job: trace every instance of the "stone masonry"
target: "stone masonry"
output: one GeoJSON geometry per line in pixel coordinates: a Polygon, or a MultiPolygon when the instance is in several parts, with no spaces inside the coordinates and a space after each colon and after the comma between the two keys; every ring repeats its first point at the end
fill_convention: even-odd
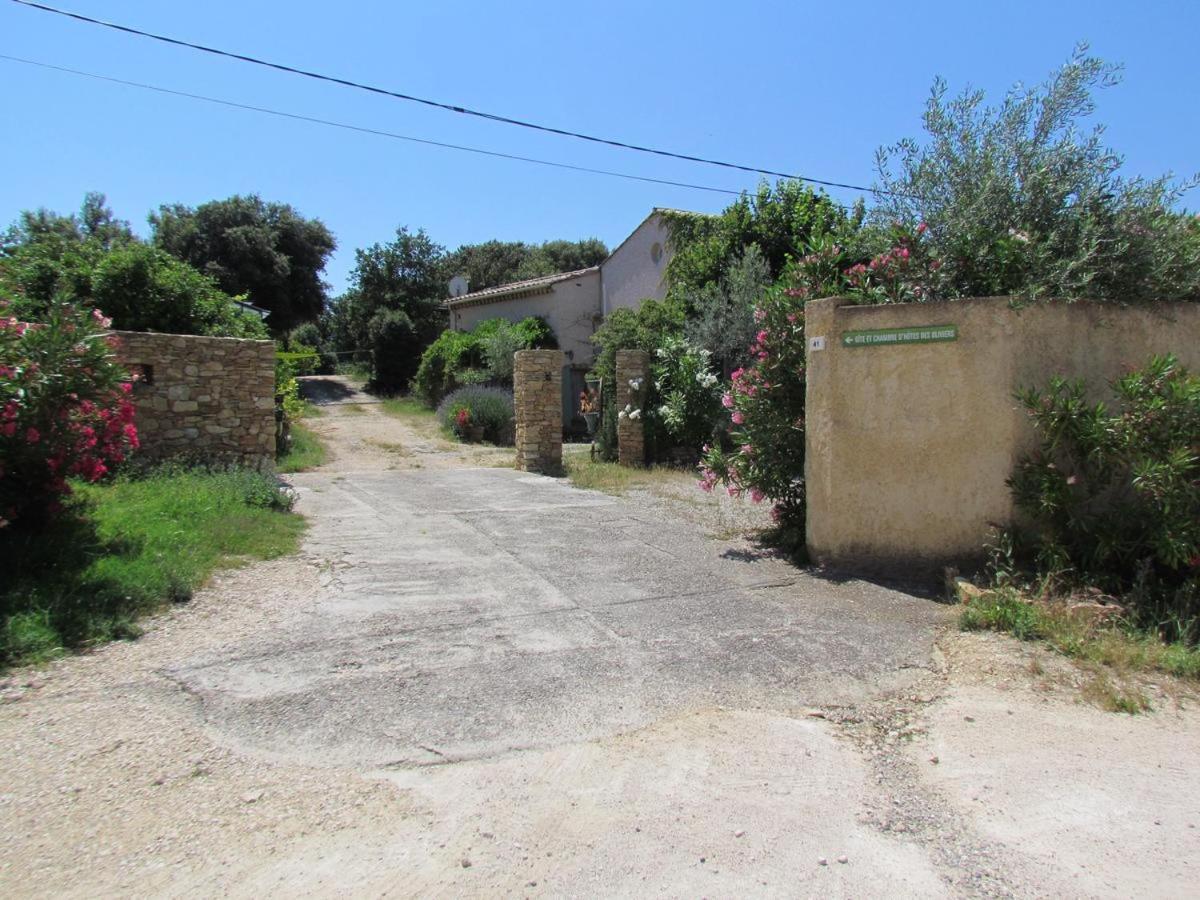
{"type": "Polygon", "coordinates": [[[527,350],[516,352],[514,358],[514,385],[516,468],[520,470],[555,475],[562,473],[562,430],[563,426],[562,375],[565,354],[559,350],[527,350]]]}
{"type": "Polygon", "coordinates": [[[650,372],[650,354],[643,350],[618,350],[615,367],[618,451],[619,464],[626,466],[643,466],[645,462],[644,416],[643,403],[648,391],[650,372]]]}
{"type": "Polygon", "coordinates": [[[142,455],[153,459],[184,454],[207,461],[240,464],[267,470],[273,465],[275,452],[274,407],[274,345],[269,341],[120,331],[117,356],[135,375],[133,396],[142,455]]]}

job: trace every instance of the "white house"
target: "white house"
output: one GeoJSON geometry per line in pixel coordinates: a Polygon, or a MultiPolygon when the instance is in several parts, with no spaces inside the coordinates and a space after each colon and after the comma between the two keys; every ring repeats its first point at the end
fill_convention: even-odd
{"type": "Polygon", "coordinates": [[[596,350],[590,339],[606,316],[618,308],[636,309],[647,298],[662,300],[666,294],[666,268],[672,255],[661,208],[656,208],[599,266],[511,283],[451,297],[445,301],[452,330],[469,331],[483,320],[500,317],[515,323],[529,316],[542,316],[552,329],[566,357],[563,382],[565,422],[575,415],[578,395],[584,390],[584,375],[591,366],[596,350]]]}
{"type": "Polygon", "coordinates": [[[668,242],[668,231],[662,216],[663,210],[656,208],[601,264],[587,269],[551,275],[460,294],[445,300],[452,330],[469,330],[485,319],[502,318],[515,322],[532,315],[543,316],[554,331],[561,347],[573,365],[590,365],[595,351],[589,339],[605,316],[620,308],[637,309],[646,298],[663,299],[666,293],[665,271],[672,254],[668,242]]]}

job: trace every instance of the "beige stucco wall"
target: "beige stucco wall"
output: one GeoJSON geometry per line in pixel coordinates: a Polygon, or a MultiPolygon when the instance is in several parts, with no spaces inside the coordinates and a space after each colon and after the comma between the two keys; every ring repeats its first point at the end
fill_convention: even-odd
{"type": "Polygon", "coordinates": [[[599,272],[593,271],[571,280],[554,284],[549,292],[526,297],[500,298],[490,303],[451,309],[451,327],[460,331],[469,331],[485,319],[502,318],[514,323],[530,316],[542,316],[554,332],[561,350],[565,353],[569,364],[590,366],[595,349],[590,340],[598,324],[599,306],[599,272]]]}
{"type": "Polygon", "coordinates": [[[1003,297],[945,303],[849,307],[836,298],[811,302],[806,306],[807,366],[806,434],[807,530],[809,551],[818,562],[859,569],[930,568],[942,563],[977,558],[993,524],[1010,523],[1014,512],[1006,482],[1019,456],[1033,445],[1033,431],[1012,395],[1020,388],[1045,385],[1053,374],[1085,379],[1098,400],[1105,396],[1105,383],[1155,354],[1173,352],[1190,368],[1200,371],[1200,305],[1185,304],[1130,307],[1086,303],[1037,305],[1016,309],[1003,297]],[[951,324],[959,328],[956,342],[844,348],[840,338],[846,331],[951,324]],[[813,338],[825,338],[825,349],[813,349],[813,338]]]}
{"type": "Polygon", "coordinates": [[[668,240],[668,231],[660,215],[654,213],[642,223],[612,254],[601,266],[602,313],[606,316],[618,308],[638,308],[643,300],[649,298],[660,300],[666,295],[665,271],[671,256],[668,240]],[[656,244],[660,249],[659,259],[655,260],[653,251],[656,244]]]}

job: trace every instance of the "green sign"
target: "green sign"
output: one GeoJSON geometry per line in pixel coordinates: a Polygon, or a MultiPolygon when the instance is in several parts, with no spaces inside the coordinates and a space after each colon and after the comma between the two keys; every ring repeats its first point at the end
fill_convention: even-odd
{"type": "Polygon", "coordinates": [[[843,332],[842,343],[845,347],[881,346],[957,341],[957,325],[931,325],[899,328],[853,331],[843,332]]]}

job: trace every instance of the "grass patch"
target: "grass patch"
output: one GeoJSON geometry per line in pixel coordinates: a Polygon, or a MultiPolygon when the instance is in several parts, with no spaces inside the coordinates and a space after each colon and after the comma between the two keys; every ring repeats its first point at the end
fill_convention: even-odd
{"type": "Polygon", "coordinates": [[[988,630],[1007,633],[1021,640],[1042,642],[1068,657],[1090,665],[1094,678],[1084,689],[1085,696],[1105,708],[1127,712],[1136,712],[1149,707],[1138,692],[1125,686],[1112,684],[1107,675],[1111,672],[1123,677],[1139,673],[1155,672],[1200,681],[1200,649],[1181,642],[1165,642],[1156,634],[1132,627],[1125,623],[1097,624],[1071,612],[1064,603],[1037,603],[1029,601],[1013,588],[1001,588],[973,598],[963,606],[959,625],[964,630],[988,630]]]}
{"type": "Polygon", "coordinates": [[[420,420],[428,422],[432,424],[436,422],[436,412],[428,408],[416,398],[408,397],[391,397],[381,400],[381,407],[384,413],[398,418],[420,420]]]}
{"type": "Polygon", "coordinates": [[[0,554],[6,574],[0,593],[0,666],[36,662],[61,654],[64,650],[137,635],[136,617],[170,602],[187,601],[217,568],[239,565],[247,559],[268,559],[295,552],[306,523],[290,511],[291,499],[281,491],[273,478],[246,470],[209,471],[162,468],[136,478],[124,478],[105,485],[78,485],[69,509],[47,529],[37,534],[0,530],[0,554]]]}
{"type": "Polygon", "coordinates": [[[615,462],[593,460],[583,453],[565,453],[563,462],[566,476],[573,485],[582,489],[596,490],[621,497],[630,490],[647,489],[672,481],[679,481],[685,473],[681,470],[664,467],[642,467],[638,468],[622,466],[615,462]]]}
{"type": "Polygon", "coordinates": [[[294,421],[290,427],[291,445],[287,453],[276,461],[276,469],[282,473],[292,473],[306,471],[324,464],[327,455],[325,446],[319,436],[303,425],[302,421],[294,421]]]}

